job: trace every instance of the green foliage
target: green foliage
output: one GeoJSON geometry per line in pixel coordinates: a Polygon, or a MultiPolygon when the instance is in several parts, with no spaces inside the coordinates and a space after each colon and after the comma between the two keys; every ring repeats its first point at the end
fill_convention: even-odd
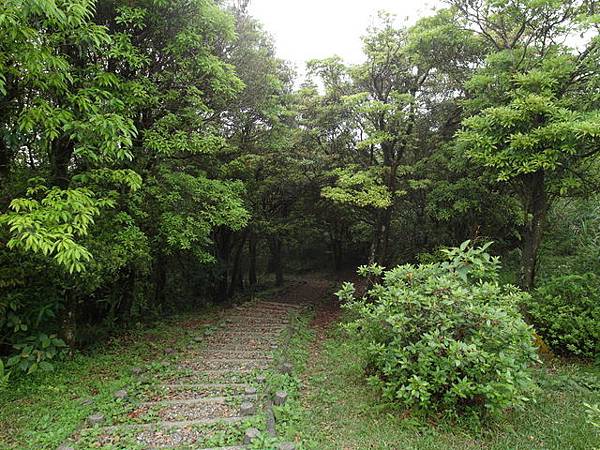
{"type": "Polygon", "coordinates": [[[9,381],[11,373],[4,365],[4,363],[0,358],[0,392],[7,388],[8,386],[9,381]]]}
{"type": "Polygon", "coordinates": [[[388,208],[392,203],[391,194],[388,190],[385,185],[380,184],[380,178],[375,170],[365,171],[361,171],[354,167],[334,170],[332,174],[337,178],[334,186],[328,186],[322,189],[321,196],[336,203],[353,205],[362,208],[388,208]]]}
{"type": "Polygon", "coordinates": [[[28,190],[29,195],[42,195],[42,199],[27,198],[15,199],[10,203],[11,212],[0,216],[0,224],[7,224],[13,237],[8,241],[7,248],[12,249],[18,249],[48,256],[54,257],[57,263],[62,266],[71,273],[84,271],[85,263],[91,259],[91,255],[87,249],[76,242],[77,238],[86,236],[94,221],[94,216],[100,215],[100,209],[114,206],[114,201],[110,199],[97,199],[92,191],[86,188],[63,190],[56,187],[49,189],[44,186],[38,186],[28,190]]]}
{"type": "Polygon", "coordinates": [[[584,407],[586,408],[587,420],[590,424],[596,428],[600,428],[600,405],[596,404],[590,404],[584,403],[584,407]]]}
{"type": "MultiPolygon", "coordinates": [[[[573,110],[573,104],[560,98],[557,91],[564,88],[565,79],[571,75],[575,62],[568,56],[558,55],[553,58],[549,57],[527,72],[514,74],[509,93],[510,98],[506,104],[485,109],[482,113],[464,121],[465,129],[458,134],[458,143],[475,162],[493,169],[499,181],[506,181],[516,177],[541,171],[549,173],[561,172],[564,167],[590,155],[600,140],[600,115],[594,111],[588,112],[573,110]]],[[[581,179],[562,173],[563,178],[556,188],[563,194],[580,187],[581,179]]]]}
{"type": "Polygon", "coordinates": [[[346,302],[345,306],[357,317],[346,326],[352,336],[365,347],[370,380],[381,389],[384,398],[407,407],[427,411],[497,413],[507,408],[522,406],[529,401],[533,386],[529,365],[537,361],[531,328],[525,324],[518,311],[518,304],[528,296],[511,286],[501,286],[495,281],[468,281],[463,275],[473,275],[474,279],[491,273],[498,264],[481,250],[466,251],[466,246],[461,250],[449,252],[452,262],[416,266],[406,265],[384,272],[382,283],[373,286],[363,298],[355,298],[353,285],[347,283],[337,295],[346,302]],[[473,261],[470,273],[466,268],[464,261],[473,261]]]}
{"type": "Polygon", "coordinates": [[[47,335],[42,333],[36,336],[29,336],[21,342],[13,346],[17,352],[14,356],[10,357],[7,364],[8,367],[13,367],[21,371],[30,374],[39,370],[48,371],[53,370],[54,366],[50,361],[61,359],[66,355],[66,346],[63,340],[59,339],[54,335],[47,335]]]}
{"type": "Polygon", "coordinates": [[[500,258],[492,256],[486,250],[492,245],[491,241],[481,246],[476,246],[470,241],[465,241],[459,247],[444,249],[440,251],[448,261],[443,264],[444,268],[458,275],[464,282],[471,281],[498,281],[498,273],[500,269],[500,258]]]}
{"type": "Polygon", "coordinates": [[[537,330],[551,348],[558,352],[569,353],[592,358],[597,356],[600,348],[600,277],[593,273],[588,273],[581,275],[566,275],[553,277],[537,288],[531,297],[525,299],[526,310],[537,330]]]}

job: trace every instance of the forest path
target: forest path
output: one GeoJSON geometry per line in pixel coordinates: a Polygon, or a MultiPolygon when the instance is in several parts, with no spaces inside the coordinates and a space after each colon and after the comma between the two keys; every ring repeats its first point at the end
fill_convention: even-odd
{"type": "MultiPolygon", "coordinates": [[[[98,413],[89,416],[86,424],[67,442],[58,450],[106,447],[155,449],[162,448],[197,448],[242,449],[255,438],[258,429],[268,430],[269,410],[274,394],[268,390],[268,380],[271,373],[286,370],[284,353],[280,351],[294,329],[294,317],[307,307],[320,309],[332,286],[332,281],[316,276],[289,283],[285,290],[267,299],[256,300],[224,310],[218,323],[190,331],[188,341],[164,349],[165,360],[152,362],[146,367],[133,369],[137,382],[125,390],[115,392],[115,413],[110,416],[98,413]]],[[[292,445],[282,444],[281,449],[292,449],[292,445]]]]}

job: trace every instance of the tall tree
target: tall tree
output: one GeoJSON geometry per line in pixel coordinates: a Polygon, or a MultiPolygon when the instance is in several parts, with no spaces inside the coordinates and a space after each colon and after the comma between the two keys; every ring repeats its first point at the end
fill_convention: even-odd
{"type": "Polygon", "coordinates": [[[584,170],[589,160],[598,154],[600,139],[600,120],[597,95],[588,95],[597,89],[600,63],[600,40],[590,24],[590,11],[588,2],[576,1],[558,2],[550,0],[532,2],[524,0],[516,2],[453,2],[463,15],[466,24],[482,35],[494,50],[488,57],[484,66],[467,84],[472,96],[467,105],[473,115],[463,122],[464,128],[458,135],[458,145],[472,161],[488,169],[498,181],[510,183],[521,200],[523,213],[523,232],[521,250],[521,287],[531,289],[534,283],[538,252],[543,236],[547,212],[554,199],[585,187],[586,179],[591,175],[584,170]],[[579,51],[562,43],[573,38],[574,31],[591,37],[578,43],[579,51]]]}

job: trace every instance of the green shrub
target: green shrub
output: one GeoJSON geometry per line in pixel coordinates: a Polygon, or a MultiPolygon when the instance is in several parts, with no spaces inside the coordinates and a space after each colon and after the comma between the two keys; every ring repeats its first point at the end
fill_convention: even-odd
{"type": "Polygon", "coordinates": [[[600,351],[600,278],[591,272],[583,275],[571,275],[554,277],[539,287],[527,301],[525,307],[537,331],[554,351],[561,353],[571,353],[575,355],[590,357],[597,356],[600,351]]]}
{"type": "Polygon", "coordinates": [[[27,337],[20,343],[13,346],[18,353],[9,358],[7,365],[28,373],[33,373],[39,370],[50,371],[55,369],[51,361],[62,359],[66,354],[66,347],[65,342],[53,335],[48,335],[41,333],[39,335],[27,337]]]}
{"type": "Polygon", "coordinates": [[[9,379],[11,372],[5,369],[5,367],[3,362],[0,358],[0,392],[5,389],[7,388],[9,379]]]}
{"type": "Polygon", "coordinates": [[[584,403],[584,407],[586,408],[587,422],[596,428],[600,429],[600,404],[590,404],[584,403]]]}
{"type": "MultiPolygon", "coordinates": [[[[355,319],[346,326],[351,334],[361,342],[367,354],[369,379],[380,388],[385,398],[422,411],[473,412],[478,413],[491,412],[495,413],[509,407],[518,407],[525,403],[534,389],[529,368],[537,359],[532,330],[524,321],[518,311],[518,304],[528,295],[511,286],[503,287],[494,281],[485,281],[466,275],[463,265],[454,264],[460,259],[458,252],[451,252],[452,262],[417,266],[404,265],[383,273],[381,284],[375,286],[362,298],[355,298],[353,285],[347,282],[338,295],[355,315],[355,319]]],[[[475,272],[496,278],[490,269],[497,266],[496,260],[484,256],[483,264],[473,264],[475,272]]]]}

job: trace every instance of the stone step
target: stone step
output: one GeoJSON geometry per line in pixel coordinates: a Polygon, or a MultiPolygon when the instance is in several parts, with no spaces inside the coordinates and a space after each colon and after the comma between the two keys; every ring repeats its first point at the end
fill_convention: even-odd
{"type": "Polygon", "coordinates": [[[280,321],[274,320],[252,319],[248,320],[249,319],[239,318],[225,323],[223,328],[220,330],[226,330],[235,329],[239,327],[246,329],[275,329],[280,330],[289,327],[289,320],[284,323],[280,321]]]}
{"type": "Polygon", "coordinates": [[[221,447],[215,448],[201,449],[197,449],[200,450],[245,450],[248,448],[245,446],[233,446],[231,447],[221,447]]]}
{"type": "Polygon", "coordinates": [[[173,384],[159,385],[154,390],[149,392],[144,395],[142,400],[147,403],[154,403],[171,400],[176,401],[202,401],[206,398],[232,396],[245,396],[245,390],[251,387],[249,384],[227,384],[173,384]]]}
{"type": "Polygon", "coordinates": [[[231,398],[228,402],[224,396],[214,401],[179,402],[167,403],[155,403],[142,405],[139,409],[154,410],[153,415],[157,415],[161,421],[170,422],[178,422],[200,420],[225,419],[233,417],[241,416],[239,407],[232,403],[231,398]]]}
{"type": "Polygon", "coordinates": [[[221,335],[232,335],[236,336],[241,334],[244,335],[264,336],[271,337],[276,337],[289,328],[287,327],[273,327],[269,326],[259,327],[254,327],[244,326],[242,327],[233,327],[223,330],[221,335]]]}
{"type": "Polygon", "coordinates": [[[226,424],[230,424],[242,422],[251,419],[256,416],[232,416],[230,417],[225,417],[187,420],[175,421],[168,421],[168,420],[150,423],[129,423],[104,427],[100,427],[99,429],[107,432],[128,429],[152,430],[157,429],[173,429],[216,424],[221,423],[226,424]]]}
{"type": "Polygon", "coordinates": [[[244,383],[200,383],[198,384],[166,384],[160,385],[163,387],[176,389],[180,388],[185,389],[197,389],[201,390],[206,389],[224,389],[231,388],[235,389],[238,388],[242,390],[251,385],[244,383]]]}
{"type": "Polygon", "coordinates": [[[283,327],[278,330],[273,330],[267,329],[263,330],[259,329],[254,330],[249,328],[243,329],[233,329],[235,328],[226,329],[212,335],[211,337],[219,338],[228,335],[236,337],[240,335],[252,337],[269,338],[275,338],[279,336],[283,330],[288,327],[283,327]]]}
{"type": "Polygon", "coordinates": [[[145,444],[145,450],[173,449],[177,448],[196,449],[205,447],[200,442],[214,433],[207,431],[200,431],[187,428],[189,429],[172,429],[170,433],[158,430],[154,431],[150,430],[144,431],[138,435],[136,440],[138,444],[145,444]]]}
{"type": "Polygon", "coordinates": [[[262,305],[253,305],[242,307],[236,308],[231,312],[234,314],[243,315],[247,315],[268,316],[276,318],[288,318],[291,313],[296,313],[301,311],[300,309],[294,308],[281,307],[272,305],[260,304],[262,305]]]}
{"type": "Polygon", "coordinates": [[[275,321],[276,320],[289,320],[290,316],[290,311],[286,310],[275,309],[268,307],[264,307],[257,308],[244,308],[236,309],[224,317],[224,320],[226,320],[230,317],[235,317],[255,319],[267,319],[275,321]]]}
{"type": "Polygon", "coordinates": [[[252,381],[252,374],[261,370],[256,369],[243,369],[239,370],[223,369],[221,370],[210,370],[200,371],[196,374],[192,375],[186,375],[182,374],[178,377],[171,378],[165,381],[164,384],[193,384],[216,383],[242,383],[252,381]]]}
{"type": "Polygon", "coordinates": [[[296,313],[300,311],[295,309],[286,309],[265,305],[265,306],[243,309],[243,308],[235,311],[236,315],[246,316],[261,317],[268,317],[274,319],[289,319],[291,313],[296,313]]]}
{"type": "Polygon", "coordinates": [[[256,303],[256,305],[265,306],[269,306],[283,308],[287,308],[297,310],[303,309],[305,305],[301,305],[293,303],[276,302],[272,301],[261,301],[256,303]]]}
{"type": "Polygon", "coordinates": [[[286,329],[290,327],[290,324],[286,322],[287,323],[264,321],[259,322],[253,321],[249,321],[251,322],[241,320],[232,322],[226,324],[226,328],[223,329],[223,331],[240,329],[247,330],[272,330],[281,331],[286,329]]]}
{"type": "Polygon", "coordinates": [[[266,360],[272,360],[273,358],[272,354],[267,352],[259,351],[243,350],[239,351],[233,350],[225,350],[221,351],[215,350],[208,350],[203,352],[202,352],[200,356],[205,357],[216,359],[220,356],[224,356],[228,359],[243,359],[266,360]]]}
{"type": "Polygon", "coordinates": [[[227,447],[216,447],[204,449],[196,449],[199,450],[245,450],[249,447],[243,446],[231,446],[227,447]]]}
{"type": "Polygon", "coordinates": [[[271,316],[255,315],[250,316],[238,315],[230,316],[225,320],[225,324],[235,324],[242,323],[247,324],[270,325],[278,326],[281,325],[288,325],[289,321],[286,317],[288,315],[282,316],[280,320],[271,316]]]}
{"type": "Polygon", "coordinates": [[[210,359],[212,360],[196,361],[186,361],[178,364],[178,369],[191,369],[197,371],[225,370],[256,369],[256,368],[263,369],[269,367],[269,361],[264,360],[244,359],[210,359]]]}
{"type": "MultiPolygon", "coordinates": [[[[204,397],[193,399],[170,399],[146,402],[140,403],[140,407],[157,406],[190,405],[198,405],[214,403],[220,403],[225,404],[231,401],[232,397],[217,396],[212,397],[204,397]]],[[[257,400],[257,394],[248,394],[250,395],[239,394],[240,398],[252,400],[257,400]]]]}
{"type": "Polygon", "coordinates": [[[232,314],[227,315],[224,319],[226,323],[229,319],[238,320],[263,320],[271,322],[284,323],[289,322],[288,313],[276,313],[271,310],[264,311],[247,309],[245,310],[232,312],[232,314]]]}
{"type": "Polygon", "coordinates": [[[210,345],[219,344],[234,344],[239,346],[246,345],[252,345],[256,344],[263,345],[273,344],[282,335],[276,334],[268,336],[249,333],[230,333],[223,335],[213,336],[205,341],[205,343],[210,345]]]}
{"type": "MultiPolygon", "coordinates": [[[[243,342],[241,343],[237,340],[231,340],[227,341],[216,342],[210,345],[211,350],[218,351],[256,351],[269,352],[273,350],[273,346],[278,344],[276,342],[270,341],[263,341],[243,342]]],[[[200,357],[205,350],[203,348],[198,354],[200,357]]]]}
{"type": "Polygon", "coordinates": [[[215,448],[197,449],[198,450],[245,450],[249,447],[243,446],[232,446],[228,447],[221,447],[215,448]]]}

